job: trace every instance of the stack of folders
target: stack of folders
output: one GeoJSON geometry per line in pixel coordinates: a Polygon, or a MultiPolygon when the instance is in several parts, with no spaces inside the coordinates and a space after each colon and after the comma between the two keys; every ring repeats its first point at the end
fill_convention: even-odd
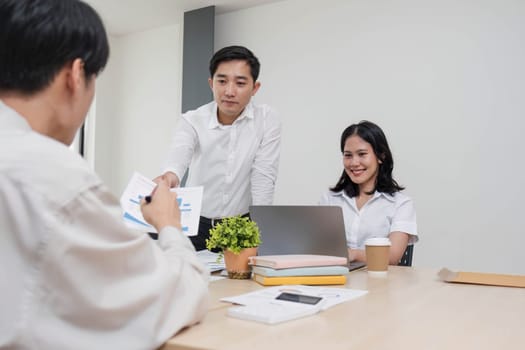
{"type": "Polygon", "coordinates": [[[278,255],[256,256],[250,257],[249,263],[252,265],[252,271],[253,279],[262,285],[268,286],[297,284],[312,285],[342,285],[346,283],[346,275],[348,272],[347,259],[343,257],[320,255],[314,255],[303,254],[299,255],[278,255]]]}

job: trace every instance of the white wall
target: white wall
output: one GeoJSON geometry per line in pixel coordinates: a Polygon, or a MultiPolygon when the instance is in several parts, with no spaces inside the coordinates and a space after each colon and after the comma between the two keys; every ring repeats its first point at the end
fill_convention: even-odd
{"type": "MultiPolygon", "coordinates": [[[[396,160],[395,176],[416,202],[421,239],[415,250],[415,265],[525,274],[524,234],[521,205],[525,192],[522,184],[525,119],[525,2],[508,0],[288,0],[277,3],[216,16],[216,48],[236,43],[251,47],[262,61],[261,88],[255,101],[270,104],[281,112],[283,123],[282,161],[277,186],[276,203],[316,204],[322,192],[336,181],[342,169],[339,151],[339,137],[343,128],[362,119],[369,119],[384,127],[396,160]]],[[[153,178],[160,169],[180,110],[181,60],[181,27],[171,26],[112,40],[112,56],[108,67],[99,80],[97,100],[96,169],[118,196],[135,169],[153,178]]]]}
{"type": "Polygon", "coordinates": [[[179,24],[121,37],[112,37],[110,41],[111,51],[109,63],[97,82],[96,139],[95,169],[116,196],[120,196],[134,170],[152,178],[160,174],[162,164],[166,156],[180,110],[182,75],[182,26],[179,24]]]}
{"type": "Polygon", "coordinates": [[[276,203],[316,204],[322,192],[335,183],[342,170],[338,139],[343,128],[362,119],[374,120],[385,130],[395,157],[395,176],[415,200],[421,239],[415,250],[415,265],[525,274],[524,234],[522,212],[525,190],[522,184],[525,119],[525,2],[517,0],[374,0],[343,0],[337,1],[290,0],[222,15],[216,18],[216,47],[241,43],[253,49],[262,62],[261,88],[255,100],[270,104],[280,111],[283,121],[282,158],[276,196],[276,203]]]}

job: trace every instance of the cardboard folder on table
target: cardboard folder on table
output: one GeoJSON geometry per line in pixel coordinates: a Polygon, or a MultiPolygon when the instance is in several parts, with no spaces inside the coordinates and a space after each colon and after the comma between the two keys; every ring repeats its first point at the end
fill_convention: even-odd
{"type": "Polygon", "coordinates": [[[488,285],[512,287],[518,287],[525,288],[525,276],[519,275],[498,274],[492,273],[463,272],[455,272],[445,268],[444,268],[437,273],[442,280],[447,282],[458,283],[473,284],[488,285]]]}

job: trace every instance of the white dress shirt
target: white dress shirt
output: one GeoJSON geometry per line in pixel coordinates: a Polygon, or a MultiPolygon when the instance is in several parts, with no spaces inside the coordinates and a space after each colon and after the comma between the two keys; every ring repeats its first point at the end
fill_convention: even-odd
{"type": "Polygon", "coordinates": [[[336,192],[329,191],[322,196],[320,203],[322,205],[331,205],[340,206],[343,211],[344,221],[348,248],[363,250],[366,239],[374,237],[388,237],[390,233],[399,231],[409,234],[409,245],[418,241],[418,237],[416,219],[416,214],[413,202],[410,198],[401,192],[397,192],[392,195],[376,191],[360,210],[357,208],[355,197],[351,198],[346,195],[344,191],[336,192]]]}
{"type": "Polygon", "coordinates": [[[202,211],[201,215],[210,218],[219,218],[248,213],[250,204],[262,205],[272,204],[278,169],[280,147],[281,125],[274,111],[265,105],[255,105],[250,102],[232,125],[223,125],[218,122],[216,102],[212,102],[194,110],[183,114],[174,137],[164,171],[173,171],[181,180],[189,165],[189,172],[186,186],[204,186],[202,211]]]}
{"type": "Polygon", "coordinates": [[[0,304],[0,348],[21,349],[155,349],[180,329],[200,321],[207,311],[207,297],[208,272],[198,259],[188,238],[174,227],[165,227],[159,235],[160,241],[153,241],[145,234],[128,230],[122,223],[122,213],[118,202],[109,192],[80,156],[61,143],[33,131],[24,119],[0,101],[0,304]]]}

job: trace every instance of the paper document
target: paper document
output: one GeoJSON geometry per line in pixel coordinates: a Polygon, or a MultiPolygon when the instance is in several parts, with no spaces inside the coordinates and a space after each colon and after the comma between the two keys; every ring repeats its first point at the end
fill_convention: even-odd
{"type": "Polygon", "coordinates": [[[231,297],[227,297],[220,299],[223,301],[243,305],[252,305],[269,302],[273,300],[280,294],[284,292],[288,292],[298,294],[321,297],[324,299],[322,310],[325,310],[340,303],[348,301],[362,296],[368,293],[368,291],[342,288],[321,287],[298,285],[286,285],[284,286],[268,287],[252,292],[231,297]]]}
{"type": "MultiPolygon", "coordinates": [[[[140,210],[140,200],[144,197],[151,194],[156,185],[152,180],[136,172],[135,172],[128,184],[121,197],[120,202],[123,212],[124,223],[131,228],[143,231],[157,233],[156,229],[145,221],[140,210]]],[[[203,187],[179,187],[171,190],[177,193],[177,199],[181,213],[181,219],[182,231],[188,236],[195,236],[198,232],[199,220],[202,203],[203,187]]]]}
{"type": "Polygon", "coordinates": [[[207,266],[207,267],[210,271],[211,272],[220,271],[224,269],[225,269],[224,259],[221,260],[221,262],[217,262],[217,259],[219,255],[218,253],[215,253],[208,250],[200,250],[202,251],[197,251],[197,256],[202,263],[207,266]]]}

